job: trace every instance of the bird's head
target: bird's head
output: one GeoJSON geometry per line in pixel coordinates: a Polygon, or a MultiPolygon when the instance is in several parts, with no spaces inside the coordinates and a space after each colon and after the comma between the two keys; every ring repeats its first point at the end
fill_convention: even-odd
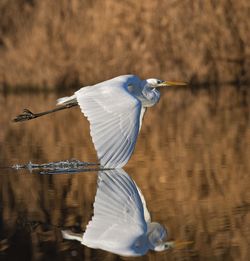
{"type": "Polygon", "coordinates": [[[156,247],[155,245],[154,251],[162,251],[166,250],[175,249],[179,250],[183,249],[188,246],[194,243],[193,241],[167,241],[163,242],[159,242],[159,243],[156,247]]]}
{"type": "Polygon", "coordinates": [[[187,83],[178,81],[165,81],[154,78],[151,78],[146,80],[147,86],[152,88],[167,87],[176,86],[180,86],[187,85],[187,83]]]}
{"type": "Polygon", "coordinates": [[[150,107],[154,105],[159,101],[160,97],[160,92],[157,90],[159,87],[174,86],[186,85],[186,83],[182,82],[175,82],[163,81],[155,78],[152,78],[144,80],[141,83],[141,87],[142,93],[144,97],[147,101],[144,100],[143,105],[145,107],[150,107]]]}

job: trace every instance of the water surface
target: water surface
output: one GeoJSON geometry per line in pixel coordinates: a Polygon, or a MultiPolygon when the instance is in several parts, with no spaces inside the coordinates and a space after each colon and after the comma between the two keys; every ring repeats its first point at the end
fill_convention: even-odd
{"type": "MultiPolygon", "coordinates": [[[[250,93],[247,87],[238,89],[232,86],[226,86],[213,93],[201,90],[194,93],[189,90],[181,90],[177,92],[166,91],[157,105],[147,111],[135,151],[125,169],[136,182],[144,194],[152,219],[164,224],[169,230],[170,238],[195,241],[192,246],[182,251],[173,250],[162,253],[150,253],[136,260],[248,260],[250,239],[250,192],[249,188],[250,158],[250,131],[249,110],[250,93]]],[[[41,111],[54,107],[58,94],[33,94],[25,93],[20,95],[10,94],[0,96],[0,168],[1,197],[0,202],[0,260],[113,260],[128,259],[104,251],[87,248],[78,242],[63,240],[60,232],[61,228],[70,228],[76,231],[84,230],[93,213],[92,206],[96,190],[97,172],[86,172],[74,174],[42,175],[24,170],[19,171],[5,167],[29,162],[38,163],[75,159],[90,162],[97,162],[95,151],[89,133],[89,125],[77,107],[72,109],[23,123],[12,123],[11,119],[24,108],[28,108],[35,112],[41,111]]]]}

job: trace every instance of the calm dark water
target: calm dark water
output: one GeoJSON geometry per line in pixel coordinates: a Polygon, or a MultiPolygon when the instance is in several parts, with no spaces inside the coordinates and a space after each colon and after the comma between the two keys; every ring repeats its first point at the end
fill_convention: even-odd
{"type": "MultiPolygon", "coordinates": [[[[160,253],[149,252],[146,256],[137,258],[144,260],[248,260],[250,240],[250,192],[249,187],[250,159],[250,131],[249,110],[250,93],[248,88],[237,89],[232,86],[227,86],[214,93],[201,90],[194,93],[188,90],[164,93],[159,104],[147,111],[135,151],[125,170],[134,179],[144,195],[152,220],[162,223],[168,228],[171,239],[192,240],[194,244],[182,250],[172,250],[160,253]]],[[[97,162],[95,151],[90,138],[88,122],[77,108],[62,112],[25,123],[12,123],[11,119],[26,107],[36,112],[53,108],[58,94],[33,94],[25,93],[17,95],[0,95],[0,182],[1,186],[0,203],[0,260],[112,260],[129,259],[100,250],[90,249],[75,241],[62,240],[61,229],[69,228],[76,232],[84,230],[93,213],[93,203],[96,191],[97,171],[70,174],[42,175],[37,171],[15,170],[7,167],[30,162],[39,163],[75,159],[90,162],[97,162]]]]}

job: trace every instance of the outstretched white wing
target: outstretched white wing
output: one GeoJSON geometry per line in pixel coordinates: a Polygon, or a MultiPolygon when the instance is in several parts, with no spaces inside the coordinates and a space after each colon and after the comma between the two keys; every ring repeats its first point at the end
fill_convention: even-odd
{"type": "Polygon", "coordinates": [[[140,80],[138,77],[131,75],[124,75],[95,85],[82,88],[75,93],[76,98],[81,110],[88,119],[90,123],[90,131],[95,148],[99,159],[102,166],[113,168],[118,168],[125,165],[133,152],[140,127],[140,120],[142,117],[145,110],[142,109],[141,102],[128,91],[128,86],[131,84],[139,84],[140,80]]]}
{"type": "Polygon", "coordinates": [[[146,236],[147,232],[147,224],[145,220],[143,206],[140,195],[134,182],[123,169],[116,170],[100,171],[98,175],[98,187],[95,199],[94,208],[94,214],[85,231],[82,242],[83,244],[93,248],[98,248],[122,255],[141,255],[147,252],[148,248],[146,236]]]}

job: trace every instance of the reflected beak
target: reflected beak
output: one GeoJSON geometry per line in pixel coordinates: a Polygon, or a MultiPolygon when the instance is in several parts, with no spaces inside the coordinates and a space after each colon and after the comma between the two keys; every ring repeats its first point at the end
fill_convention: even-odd
{"type": "Polygon", "coordinates": [[[188,84],[189,83],[178,81],[165,81],[163,82],[159,84],[158,83],[156,87],[163,87],[178,86],[183,86],[188,84]]]}
{"type": "Polygon", "coordinates": [[[177,249],[182,249],[194,243],[193,241],[171,241],[173,242],[169,242],[172,248],[177,249]]]}

